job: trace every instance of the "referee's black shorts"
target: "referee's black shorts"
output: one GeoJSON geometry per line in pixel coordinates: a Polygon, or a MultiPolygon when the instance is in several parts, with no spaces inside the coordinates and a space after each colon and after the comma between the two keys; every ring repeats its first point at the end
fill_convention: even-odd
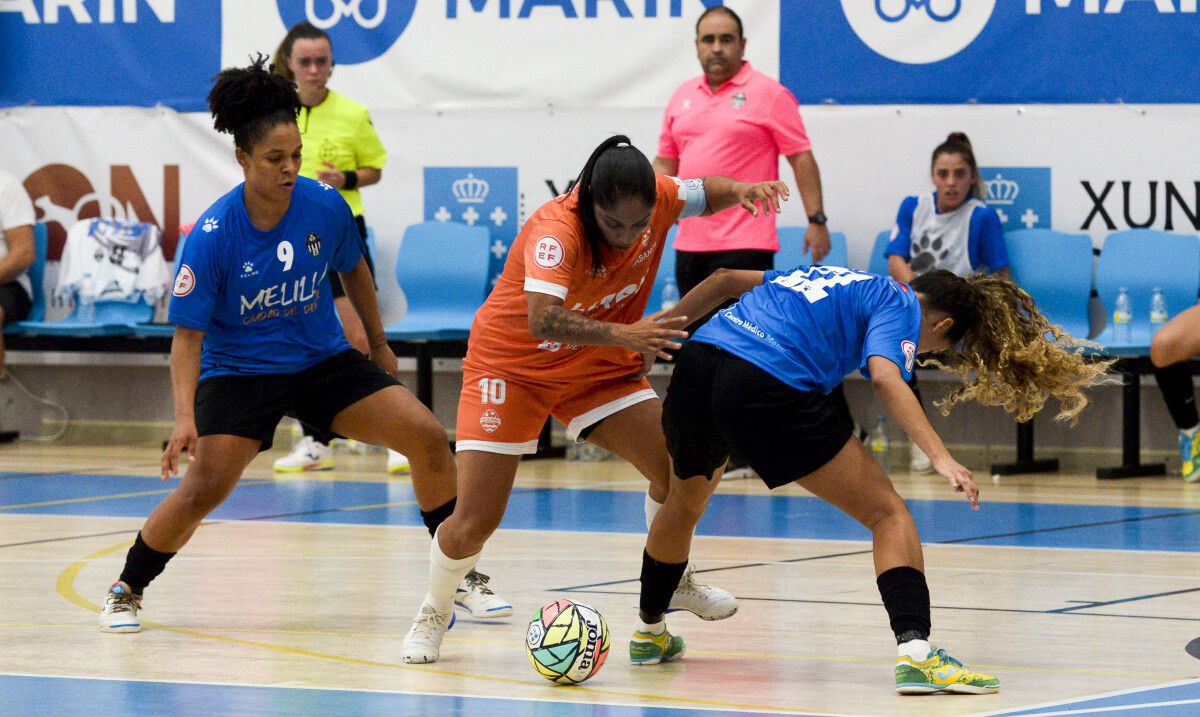
{"type": "Polygon", "coordinates": [[[710,478],[725,463],[732,449],[740,454],[771,489],[793,482],[822,467],[841,451],[853,433],[852,421],[829,396],[818,391],[804,392],[791,387],[755,365],[710,344],[690,340],[681,351],[663,404],[663,426],[674,472],[682,479],[700,475],[710,478]]]}
{"type": "Polygon", "coordinates": [[[223,375],[204,379],[198,384],[195,402],[195,417],[198,436],[215,435],[233,435],[261,441],[260,452],[271,448],[276,427],[282,417],[288,414],[321,432],[332,434],[331,425],[337,414],[354,403],[387,387],[400,385],[397,380],[356,350],[349,349],[295,374],[241,375],[223,375]]]}

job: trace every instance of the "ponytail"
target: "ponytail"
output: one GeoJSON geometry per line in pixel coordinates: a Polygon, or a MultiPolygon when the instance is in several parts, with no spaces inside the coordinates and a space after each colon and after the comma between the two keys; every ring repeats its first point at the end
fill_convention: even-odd
{"type": "Polygon", "coordinates": [[[935,403],[945,416],[956,404],[970,400],[1002,407],[1022,422],[1031,419],[1052,396],[1060,403],[1056,419],[1075,423],[1088,401],[1083,389],[1108,381],[1103,378],[1113,361],[1088,361],[1082,354],[1082,343],[1051,324],[1038,310],[1031,296],[1010,281],[993,275],[962,278],[944,270],[934,270],[914,279],[912,286],[928,307],[945,313],[955,320],[947,336],[955,345],[939,357],[921,362],[957,375],[964,383],[935,403]]]}

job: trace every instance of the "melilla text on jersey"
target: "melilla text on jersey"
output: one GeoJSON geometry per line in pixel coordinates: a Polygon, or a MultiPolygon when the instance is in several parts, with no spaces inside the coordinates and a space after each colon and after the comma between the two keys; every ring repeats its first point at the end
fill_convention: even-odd
{"type": "Polygon", "coordinates": [[[292,280],[261,288],[253,298],[249,298],[244,294],[240,296],[240,314],[244,325],[275,318],[284,318],[297,315],[302,311],[307,314],[316,310],[320,297],[319,288],[324,281],[328,272],[327,264],[321,271],[292,280]]]}

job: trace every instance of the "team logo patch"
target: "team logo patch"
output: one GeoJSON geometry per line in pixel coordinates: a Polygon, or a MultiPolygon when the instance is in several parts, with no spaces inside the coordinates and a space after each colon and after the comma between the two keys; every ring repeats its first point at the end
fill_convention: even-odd
{"type": "Polygon", "coordinates": [[[741,109],[746,103],[747,99],[744,92],[738,91],[731,100],[731,105],[733,109],[741,109]]]}
{"type": "Polygon", "coordinates": [[[900,344],[905,357],[905,371],[912,372],[915,363],[916,345],[910,341],[904,341],[900,344]]]}
{"type": "Polygon", "coordinates": [[[489,433],[493,433],[500,428],[502,421],[496,411],[492,409],[488,409],[482,413],[480,420],[480,424],[485,431],[489,433]]]}
{"type": "Polygon", "coordinates": [[[182,297],[188,295],[195,288],[196,280],[193,271],[188,265],[183,264],[180,269],[175,281],[172,292],[175,297],[182,297]]]}
{"type": "Polygon", "coordinates": [[[558,267],[563,262],[565,252],[562,244],[556,237],[550,236],[544,236],[538,240],[535,247],[534,256],[535,262],[540,266],[547,269],[552,269],[558,267]]]}
{"type": "Polygon", "coordinates": [[[321,239],[316,233],[309,233],[306,239],[305,245],[310,254],[315,257],[319,255],[321,248],[321,239]]]}

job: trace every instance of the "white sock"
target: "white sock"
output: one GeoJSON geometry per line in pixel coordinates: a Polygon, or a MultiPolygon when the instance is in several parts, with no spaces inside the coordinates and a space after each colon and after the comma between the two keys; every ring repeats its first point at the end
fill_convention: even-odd
{"type": "Polygon", "coordinates": [[[664,504],[656,501],[647,492],[644,502],[644,508],[647,531],[649,531],[656,516],[662,508],[664,504]]]}
{"type": "Polygon", "coordinates": [[[641,622],[640,631],[654,635],[660,635],[666,632],[666,625],[665,618],[656,623],[651,623],[641,622]]]}
{"type": "Polygon", "coordinates": [[[435,532],[430,551],[430,574],[429,590],[425,597],[425,603],[432,606],[439,612],[447,612],[453,609],[453,598],[464,577],[476,564],[480,557],[479,553],[460,559],[453,559],[444,555],[435,532]]]}
{"type": "Polygon", "coordinates": [[[931,647],[928,640],[913,639],[898,645],[898,656],[903,657],[907,656],[915,662],[923,662],[928,658],[931,647]]]}
{"type": "Polygon", "coordinates": [[[1198,429],[1200,429],[1200,424],[1187,429],[1182,429],[1181,432],[1185,434],[1190,438],[1194,436],[1198,429]]]}

